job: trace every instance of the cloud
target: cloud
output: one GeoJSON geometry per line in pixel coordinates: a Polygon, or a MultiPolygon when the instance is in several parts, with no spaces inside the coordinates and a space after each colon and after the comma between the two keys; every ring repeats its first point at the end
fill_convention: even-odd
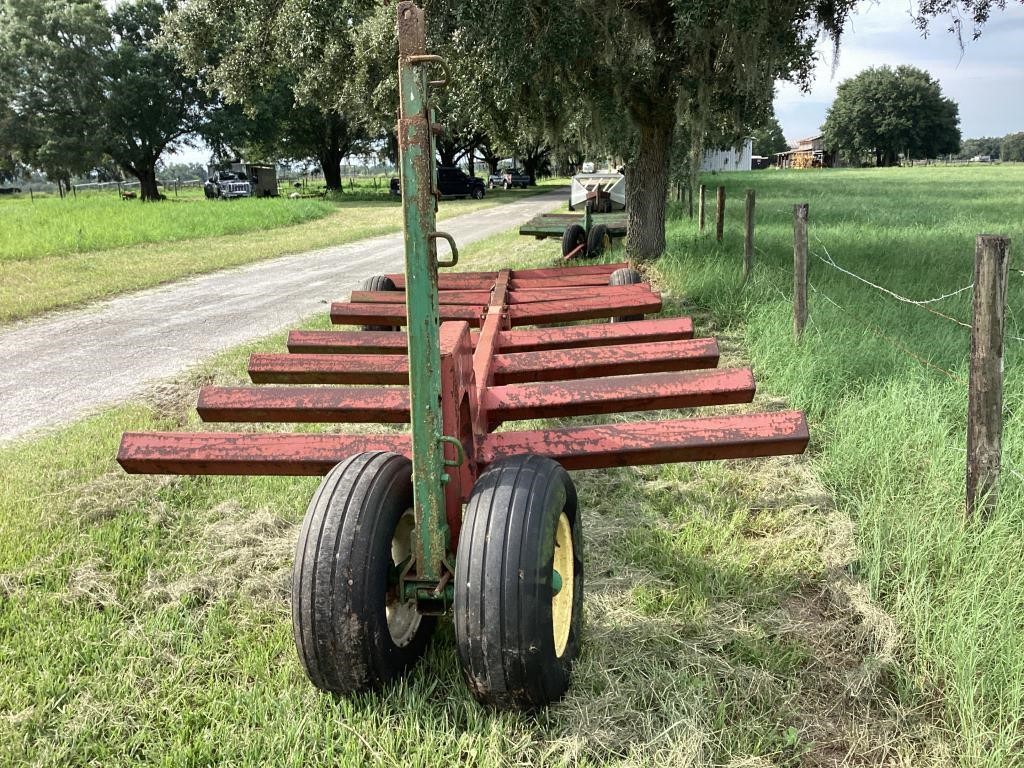
{"type": "Polygon", "coordinates": [[[786,136],[793,139],[816,134],[835,95],[837,84],[872,66],[909,64],[926,70],[940,82],[944,94],[959,104],[963,136],[1000,135],[1024,129],[1024,48],[1021,44],[1021,33],[1024,28],[1024,8],[1016,4],[1009,5],[1005,11],[995,10],[979,41],[966,40],[962,51],[955,36],[947,32],[948,19],[940,18],[933,21],[927,37],[923,37],[914,25],[911,16],[912,5],[905,0],[882,0],[877,3],[868,3],[852,16],[842,38],[838,61],[833,61],[831,44],[823,40],[818,47],[818,63],[809,92],[804,92],[792,83],[777,83],[776,112],[786,136]]]}

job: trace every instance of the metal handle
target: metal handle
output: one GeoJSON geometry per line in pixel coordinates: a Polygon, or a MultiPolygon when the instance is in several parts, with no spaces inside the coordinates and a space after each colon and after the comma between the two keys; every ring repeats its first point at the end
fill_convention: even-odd
{"type": "Polygon", "coordinates": [[[432,87],[439,88],[445,86],[451,78],[450,72],[446,63],[442,57],[438,55],[428,54],[413,55],[408,57],[408,61],[413,64],[430,63],[436,63],[441,67],[445,75],[445,79],[439,80],[432,80],[427,83],[432,87]]]}
{"type": "Polygon", "coordinates": [[[455,242],[453,236],[445,232],[432,232],[427,236],[431,241],[435,241],[440,238],[446,240],[451,250],[451,257],[450,261],[437,261],[438,268],[446,268],[455,266],[458,262],[458,250],[455,242]]]}
{"type": "Polygon", "coordinates": [[[445,466],[454,467],[461,466],[466,460],[465,449],[461,441],[454,437],[445,435],[442,435],[438,438],[441,443],[451,444],[457,449],[457,459],[453,461],[446,458],[442,460],[445,466]]]}

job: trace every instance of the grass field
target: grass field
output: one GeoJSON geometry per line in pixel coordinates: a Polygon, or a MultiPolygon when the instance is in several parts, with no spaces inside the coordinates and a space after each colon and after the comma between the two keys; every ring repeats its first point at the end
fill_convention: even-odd
{"type": "MultiPolygon", "coordinates": [[[[401,227],[400,205],[385,191],[358,188],[331,199],[248,199],[210,202],[194,189],[183,197],[153,204],[121,200],[109,193],[82,194],[77,199],[41,198],[33,202],[25,197],[0,203],[0,324],[192,275],[306,250],[340,244],[394,231],[401,227]]],[[[549,188],[543,184],[527,192],[492,190],[482,201],[462,200],[441,201],[439,214],[442,219],[493,205],[500,205],[549,188]]]]}
{"type": "MultiPolygon", "coordinates": [[[[738,205],[731,203],[727,239],[720,247],[679,216],[669,223],[669,252],[650,274],[666,293],[666,312],[692,314],[699,332],[721,338],[724,366],[753,362],[761,386],[755,408],[804,407],[812,418],[812,447],[807,457],[577,472],[586,543],[587,597],[584,650],[567,700],[538,715],[491,714],[474,705],[458,676],[450,627],[444,623],[426,659],[406,682],[383,693],[342,700],[316,694],[300,672],[290,637],[288,579],[297,526],[317,481],[291,478],[162,478],[124,476],[112,461],[122,430],[198,427],[193,408],[198,385],[242,382],[248,351],[283,348],[283,335],[226,354],[148,397],[0,454],[0,764],[76,765],[147,764],[498,766],[1017,766],[1021,764],[1022,486],[1008,477],[998,513],[985,527],[963,520],[964,388],[896,350],[848,316],[852,311],[959,378],[967,350],[960,327],[886,298],[815,261],[809,332],[799,347],[789,340],[788,270],[792,202],[811,202],[812,250],[914,298],[930,298],[969,283],[973,234],[988,229],[1020,237],[1021,177],[998,170],[943,172],[918,169],[724,176],[733,202],[748,183],[757,187],[759,262],[751,285],[740,287],[738,205]]],[[[552,264],[558,245],[506,235],[467,248],[461,268],[519,265],[552,264]]],[[[1021,379],[1013,367],[1020,354],[1008,348],[1008,461],[1022,466],[1021,379]]],[[[968,303],[962,294],[942,309],[963,319],[968,303]]],[[[1010,301],[1019,308],[1024,279],[1017,275],[1010,301]]]]}
{"type": "Polygon", "coordinates": [[[125,201],[110,193],[83,193],[75,198],[43,197],[33,200],[23,196],[0,203],[0,213],[5,225],[0,231],[0,261],[22,261],[104,250],[146,243],[157,243],[267,230],[305,222],[328,215],[335,209],[335,205],[321,199],[282,200],[269,198],[228,201],[206,201],[200,189],[190,189],[179,198],[172,197],[158,204],[125,201]]]}
{"type": "MultiPolygon", "coordinates": [[[[724,244],[697,237],[690,221],[679,218],[671,228],[670,256],[659,265],[669,282],[684,286],[691,301],[713,308],[720,321],[743,332],[762,385],[808,411],[816,423],[814,451],[816,472],[838,504],[856,523],[862,554],[855,569],[895,620],[901,634],[901,664],[891,670],[889,685],[907,702],[917,701],[922,709],[938,708],[957,746],[956,760],[967,767],[1024,765],[1024,545],[1024,376],[1018,365],[1024,358],[1024,276],[1019,245],[1024,242],[1024,166],[993,168],[927,168],[830,172],[763,173],[750,177],[724,175],[704,179],[710,185],[726,183],[729,223],[724,244]],[[1008,331],[1005,353],[1005,465],[999,510],[985,523],[965,519],[964,494],[968,330],[915,306],[901,303],[822,263],[824,258],[913,300],[928,300],[971,284],[975,234],[1009,234],[1016,250],[1009,286],[1008,331]],[[792,203],[810,203],[810,324],[803,344],[793,345],[790,329],[792,203]],[[752,183],[758,195],[758,263],[752,286],[740,288],[742,189],[752,183]],[[911,354],[949,373],[940,372],[914,359],[911,354]]],[[[970,321],[971,295],[969,291],[929,306],[961,321],[970,321]]]]}

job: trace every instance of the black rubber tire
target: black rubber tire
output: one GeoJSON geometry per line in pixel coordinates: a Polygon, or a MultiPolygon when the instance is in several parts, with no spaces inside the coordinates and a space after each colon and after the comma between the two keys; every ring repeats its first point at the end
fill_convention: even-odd
{"type": "Polygon", "coordinates": [[[591,229],[588,235],[587,242],[587,258],[599,258],[604,252],[606,247],[610,247],[611,239],[608,233],[607,225],[599,224],[595,224],[591,229]]]}
{"type": "Polygon", "coordinates": [[[586,243],[586,233],[583,227],[578,224],[572,224],[567,226],[563,234],[562,241],[562,255],[565,257],[578,247],[586,243]]]}
{"type": "MultiPolygon", "coordinates": [[[[388,277],[384,275],[374,275],[365,279],[361,284],[360,289],[364,291],[398,291],[397,287],[393,281],[388,277]]],[[[361,330],[368,331],[400,331],[402,328],[395,326],[373,325],[363,325],[361,330]]]]}
{"type": "Polygon", "coordinates": [[[508,190],[512,189],[512,185],[510,182],[506,181],[503,184],[503,188],[504,190],[508,190]]]}
{"type": "Polygon", "coordinates": [[[453,619],[457,648],[463,674],[474,697],[482,703],[500,708],[533,709],[558,700],[569,686],[573,663],[579,650],[583,595],[582,533],[575,488],[566,471],[555,460],[535,455],[523,455],[495,461],[477,480],[467,504],[457,554],[453,619]],[[573,568],[570,617],[561,655],[557,653],[553,615],[552,576],[556,533],[563,512],[567,519],[572,542],[573,568]]]}
{"type": "Polygon", "coordinates": [[[435,625],[434,617],[420,615],[418,626],[413,618],[406,626],[408,638],[401,646],[393,639],[386,612],[390,575],[393,569],[392,542],[397,525],[413,504],[412,468],[409,459],[390,452],[358,453],[335,466],[322,481],[307,510],[297,544],[292,577],[293,636],[301,663],[313,685],[325,691],[347,694],[377,688],[403,675],[423,655],[435,625]]]}
{"type": "Polygon", "coordinates": [[[483,199],[485,195],[484,188],[480,187],[474,190],[472,194],[473,199],[478,200],[483,199]]]}
{"type": "MultiPolygon", "coordinates": [[[[621,268],[614,271],[609,278],[609,285],[616,286],[638,284],[643,283],[643,278],[636,270],[629,268],[621,268]]],[[[610,322],[640,321],[644,319],[644,314],[618,317],[611,317],[610,322]]]]}

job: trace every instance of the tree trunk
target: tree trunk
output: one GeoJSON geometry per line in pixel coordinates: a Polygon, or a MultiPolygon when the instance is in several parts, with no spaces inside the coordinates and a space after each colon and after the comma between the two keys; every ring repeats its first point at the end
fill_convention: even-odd
{"type": "Polygon", "coordinates": [[[325,183],[327,190],[338,191],[342,190],[342,185],[340,167],[340,163],[342,159],[340,152],[328,150],[321,153],[318,157],[324,177],[325,183]]]}
{"type": "Polygon", "coordinates": [[[138,167],[135,174],[140,183],[140,200],[148,202],[160,200],[160,193],[156,181],[155,164],[146,164],[146,165],[138,167]]]}
{"type": "Polygon", "coordinates": [[[626,241],[626,250],[630,260],[641,261],[654,260],[661,256],[665,248],[665,214],[669,177],[669,160],[673,129],[671,115],[647,121],[639,125],[639,144],[636,158],[627,168],[626,194],[628,225],[626,241]]]}

